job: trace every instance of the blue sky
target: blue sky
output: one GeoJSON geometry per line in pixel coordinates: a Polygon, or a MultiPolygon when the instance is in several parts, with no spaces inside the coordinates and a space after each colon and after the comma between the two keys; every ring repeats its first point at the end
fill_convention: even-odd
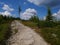
{"type": "Polygon", "coordinates": [[[7,14],[10,14],[11,12],[12,16],[19,17],[18,12],[18,7],[20,4],[21,8],[22,11],[20,12],[23,14],[26,10],[30,8],[36,10],[37,14],[35,15],[38,15],[39,18],[42,18],[47,15],[47,8],[45,7],[49,6],[51,9],[52,14],[57,13],[60,9],[60,0],[0,0],[0,13],[5,12],[3,11],[10,12],[7,14]],[[8,5],[10,10],[12,7],[13,11],[10,11],[2,9],[4,6],[4,5],[8,5]]]}

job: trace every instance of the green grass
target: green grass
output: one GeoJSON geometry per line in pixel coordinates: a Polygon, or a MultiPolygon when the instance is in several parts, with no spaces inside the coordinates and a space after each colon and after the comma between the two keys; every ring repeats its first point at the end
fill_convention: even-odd
{"type": "MultiPolygon", "coordinates": [[[[12,21],[15,20],[21,20],[19,18],[9,17],[4,16],[0,15],[0,45],[8,45],[6,43],[7,41],[10,37],[12,33],[11,28],[10,26],[12,21]]],[[[17,32],[16,30],[15,32],[17,32]]]]}
{"type": "Polygon", "coordinates": [[[10,25],[9,23],[3,23],[5,24],[0,24],[0,43],[1,45],[5,45],[6,40],[10,37],[11,34],[10,25]]]}
{"type": "Polygon", "coordinates": [[[51,43],[51,45],[60,45],[60,28],[56,27],[58,28],[55,27],[53,28],[47,28],[41,29],[41,34],[48,43],[51,43]]]}
{"type": "Polygon", "coordinates": [[[23,24],[32,28],[36,28],[37,26],[37,24],[30,21],[21,21],[23,24]]]}
{"type": "Polygon", "coordinates": [[[5,34],[7,30],[8,29],[7,24],[1,24],[0,27],[0,41],[4,39],[5,34]]]}
{"type": "Polygon", "coordinates": [[[11,35],[12,31],[11,33],[10,23],[12,22],[13,18],[0,15],[0,45],[6,45],[6,43],[8,39],[11,35]]]}

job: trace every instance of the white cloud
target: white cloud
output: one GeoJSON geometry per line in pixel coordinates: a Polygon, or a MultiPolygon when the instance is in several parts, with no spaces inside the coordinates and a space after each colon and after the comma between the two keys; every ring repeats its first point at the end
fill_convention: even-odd
{"type": "Polygon", "coordinates": [[[46,16],[44,16],[43,20],[46,20],[46,16]]]}
{"type": "Polygon", "coordinates": [[[12,15],[11,12],[12,11],[15,9],[9,7],[9,5],[5,4],[4,4],[2,8],[4,11],[2,12],[0,12],[1,15],[6,16],[11,16],[12,15]]]}
{"type": "Polygon", "coordinates": [[[60,20],[60,9],[58,12],[53,14],[53,16],[57,18],[57,20],[60,20]]]}
{"type": "Polygon", "coordinates": [[[5,12],[0,12],[0,14],[2,14],[4,16],[11,16],[11,13],[8,11],[3,11],[5,12]]]}
{"type": "Polygon", "coordinates": [[[5,4],[4,5],[2,8],[4,10],[9,11],[13,11],[14,9],[9,7],[9,5],[5,4]]]}
{"type": "Polygon", "coordinates": [[[33,16],[37,14],[37,11],[34,9],[29,8],[27,9],[26,10],[24,13],[21,13],[20,18],[26,20],[30,19],[32,15],[33,16]]]}

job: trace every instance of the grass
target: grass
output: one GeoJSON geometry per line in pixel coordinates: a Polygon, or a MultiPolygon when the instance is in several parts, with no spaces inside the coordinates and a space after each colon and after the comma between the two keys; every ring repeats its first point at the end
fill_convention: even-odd
{"type": "Polygon", "coordinates": [[[11,33],[10,23],[11,23],[13,19],[12,18],[4,17],[1,15],[0,16],[0,45],[6,45],[7,40],[8,40],[11,35],[12,31],[11,33]]]}
{"type": "Polygon", "coordinates": [[[56,27],[58,28],[55,27],[53,28],[47,28],[41,29],[41,34],[48,43],[51,43],[51,45],[60,45],[60,28],[56,27]]]}
{"type": "Polygon", "coordinates": [[[32,28],[37,28],[37,24],[30,21],[21,21],[23,24],[32,28]]]}
{"type": "Polygon", "coordinates": [[[0,24],[0,45],[7,45],[5,43],[8,38],[9,38],[11,34],[10,25],[9,23],[2,23],[4,24],[0,24]]]}
{"type": "Polygon", "coordinates": [[[0,41],[4,39],[5,34],[7,30],[8,29],[6,24],[1,24],[0,27],[0,41]]]}
{"type": "MultiPolygon", "coordinates": [[[[19,18],[9,17],[4,16],[0,15],[0,45],[8,45],[6,44],[7,42],[7,41],[10,37],[12,33],[11,28],[10,26],[12,21],[15,20],[21,20],[19,18]]],[[[15,32],[17,32],[16,29],[15,32]]]]}

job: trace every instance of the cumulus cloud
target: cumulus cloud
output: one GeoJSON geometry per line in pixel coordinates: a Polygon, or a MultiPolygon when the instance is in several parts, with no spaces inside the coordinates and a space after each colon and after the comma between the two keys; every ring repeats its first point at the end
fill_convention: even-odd
{"type": "MultiPolygon", "coordinates": [[[[5,4],[4,4],[2,8],[4,11],[2,12],[0,12],[1,15],[6,16],[11,16],[11,11],[15,10],[14,9],[9,7],[9,5],[5,4]]],[[[2,4],[3,4],[3,3],[2,2],[2,4]]]]}
{"type": "Polygon", "coordinates": [[[44,5],[51,6],[55,6],[60,5],[60,0],[27,0],[30,2],[35,4],[36,5],[44,5]]]}
{"type": "Polygon", "coordinates": [[[4,5],[2,8],[4,10],[9,11],[13,11],[14,9],[9,7],[9,5],[5,4],[4,5]]]}
{"type": "Polygon", "coordinates": [[[37,14],[37,11],[34,9],[29,8],[24,11],[26,12],[21,13],[20,18],[26,20],[30,19],[32,15],[33,16],[37,14]]]}
{"type": "Polygon", "coordinates": [[[0,12],[1,15],[6,16],[11,16],[11,13],[8,11],[3,11],[5,12],[0,12]]]}
{"type": "Polygon", "coordinates": [[[54,17],[58,20],[60,20],[60,9],[58,12],[53,14],[54,17]]]}

